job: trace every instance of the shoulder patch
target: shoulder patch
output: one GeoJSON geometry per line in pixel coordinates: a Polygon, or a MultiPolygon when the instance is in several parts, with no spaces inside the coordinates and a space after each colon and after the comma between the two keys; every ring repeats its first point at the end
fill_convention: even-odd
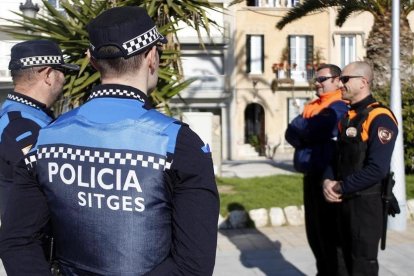
{"type": "Polygon", "coordinates": [[[206,144],[201,148],[204,153],[210,153],[211,152],[209,144],[208,143],[206,144]]]}
{"type": "Polygon", "coordinates": [[[25,155],[29,152],[33,145],[31,144],[27,146],[21,149],[21,150],[23,154],[24,155],[25,155]]]}
{"type": "Polygon", "coordinates": [[[394,134],[393,131],[390,130],[384,127],[379,127],[378,130],[378,137],[380,141],[382,144],[386,144],[391,141],[392,138],[394,134]]]}

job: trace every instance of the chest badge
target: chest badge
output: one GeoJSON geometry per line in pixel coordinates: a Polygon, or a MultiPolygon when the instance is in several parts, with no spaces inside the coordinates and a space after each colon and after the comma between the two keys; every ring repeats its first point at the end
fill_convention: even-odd
{"type": "Polygon", "coordinates": [[[347,128],[345,133],[347,137],[351,137],[352,138],[357,136],[357,129],[354,127],[350,127],[348,128],[347,128]]]}
{"type": "Polygon", "coordinates": [[[388,129],[383,127],[379,127],[378,130],[378,137],[380,141],[382,144],[386,144],[386,143],[390,142],[393,136],[393,131],[392,131],[388,129]]]}

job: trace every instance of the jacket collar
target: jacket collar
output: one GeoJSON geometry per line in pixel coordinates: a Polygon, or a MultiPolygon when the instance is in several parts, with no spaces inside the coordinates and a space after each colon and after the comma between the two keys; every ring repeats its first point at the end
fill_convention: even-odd
{"type": "Polygon", "coordinates": [[[55,118],[53,111],[46,106],[45,104],[38,101],[26,95],[24,95],[15,91],[14,92],[10,92],[7,96],[7,100],[18,102],[18,103],[26,105],[42,111],[52,118],[55,118]]]}
{"type": "Polygon", "coordinates": [[[363,109],[369,105],[376,102],[375,98],[371,95],[368,95],[367,97],[356,103],[350,105],[350,109],[352,110],[356,110],[357,111],[363,109]]]}
{"type": "Polygon", "coordinates": [[[101,84],[103,85],[98,85],[93,88],[87,101],[97,98],[118,98],[131,99],[136,100],[143,103],[144,107],[149,109],[153,107],[149,100],[146,94],[140,90],[133,87],[124,85],[116,84],[101,84]]]}

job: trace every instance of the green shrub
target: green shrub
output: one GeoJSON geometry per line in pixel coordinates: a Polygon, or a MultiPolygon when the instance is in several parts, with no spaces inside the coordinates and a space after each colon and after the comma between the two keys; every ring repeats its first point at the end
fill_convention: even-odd
{"type": "Polygon", "coordinates": [[[292,175],[278,175],[265,177],[245,178],[217,178],[217,182],[219,190],[221,207],[220,208],[220,213],[225,216],[232,208],[232,206],[238,206],[246,210],[261,208],[284,207],[291,205],[296,205],[298,206],[303,204],[302,175],[298,174],[292,175]]]}
{"type": "MultiPolygon", "coordinates": [[[[291,175],[276,175],[264,177],[244,178],[216,178],[220,196],[220,214],[225,217],[229,211],[237,209],[243,209],[247,211],[252,209],[278,207],[282,208],[290,205],[299,206],[303,204],[303,189],[302,180],[303,178],[301,174],[295,174],[291,175]]],[[[407,199],[414,199],[414,175],[406,175],[406,193],[407,199]]]]}

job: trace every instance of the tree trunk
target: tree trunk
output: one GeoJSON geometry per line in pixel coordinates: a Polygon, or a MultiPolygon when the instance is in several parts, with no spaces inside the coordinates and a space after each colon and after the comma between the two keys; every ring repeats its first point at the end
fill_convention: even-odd
{"type": "MultiPolygon", "coordinates": [[[[392,61],[391,58],[392,36],[392,12],[387,10],[383,16],[377,16],[375,19],[374,24],[367,40],[367,47],[366,45],[367,52],[366,61],[372,65],[374,72],[374,87],[389,84],[391,80],[391,65],[392,61]]],[[[414,35],[410,28],[409,23],[406,16],[402,14],[400,20],[400,74],[402,82],[409,81],[412,74],[413,48],[413,43],[414,35]]]]}

